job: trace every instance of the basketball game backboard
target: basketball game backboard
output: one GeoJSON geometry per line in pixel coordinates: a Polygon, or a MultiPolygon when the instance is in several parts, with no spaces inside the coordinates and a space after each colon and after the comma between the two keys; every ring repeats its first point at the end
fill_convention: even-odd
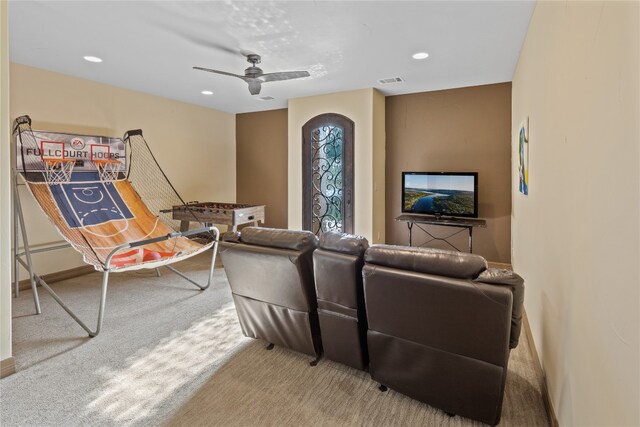
{"type": "Polygon", "coordinates": [[[98,161],[102,161],[115,160],[111,158],[111,149],[110,145],[106,144],[90,144],[90,160],[93,162],[98,161]]]}
{"type": "Polygon", "coordinates": [[[42,160],[60,160],[65,159],[65,146],[64,142],[50,141],[42,140],[40,147],[41,148],[40,152],[42,160]]]}

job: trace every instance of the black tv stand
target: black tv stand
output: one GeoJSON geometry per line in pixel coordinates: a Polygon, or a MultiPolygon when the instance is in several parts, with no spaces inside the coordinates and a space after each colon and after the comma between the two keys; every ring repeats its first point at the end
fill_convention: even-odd
{"type": "Polygon", "coordinates": [[[445,217],[439,215],[403,214],[394,219],[397,221],[403,221],[407,222],[409,233],[409,246],[412,246],[413,240],[412,235],[414,226],[416,226],[431,238],[419,246],[423,246],[430,242],[435,240],[444,242],[457,251],[463,252],[448,240],[466,229],[468,232],[468,245],[469,253],[472,253],[472,240],[474,227],[482,228],[486,228],[486,221],[483,219],[455,217],[445,217]],[[431,225],[461,228],[446,237],[437,237],[430,233],[425,227],[431,225]]]}

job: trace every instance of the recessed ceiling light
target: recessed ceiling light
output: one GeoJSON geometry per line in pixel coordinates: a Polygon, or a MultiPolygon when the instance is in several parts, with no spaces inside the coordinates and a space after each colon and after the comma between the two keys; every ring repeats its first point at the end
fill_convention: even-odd
{"type": "Polygon", "coordinates": [[[413,55],[411,56],[415,59],[424,59],[430,56],[429,55],[429,54],[425,52],[418,52],[420,53],[416,53],[413,55]]]}
{"type": "Polygon", "coordinates": [[[213,92],[208,90],[204,90],[200,92],[204,95],[212,95],[213,93],[213,92]]]}
{"type": "Polygon", "coordinates": [[[84,59],[87,61],[97,63],[103,62],[103,60],[101,58],[93,56],[84,56],[84,59]]]}

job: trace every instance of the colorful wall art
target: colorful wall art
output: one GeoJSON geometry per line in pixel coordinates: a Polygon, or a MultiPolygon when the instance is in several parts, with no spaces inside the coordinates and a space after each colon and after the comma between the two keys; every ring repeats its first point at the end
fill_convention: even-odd
{"type": "Polygon", "coordinates": [[[519,190],[523,195],[528,195],[529,189],[529,119],[527,116],[520,125],[519,136],[519,155],[518,153],[519,161],[519,190]]]}

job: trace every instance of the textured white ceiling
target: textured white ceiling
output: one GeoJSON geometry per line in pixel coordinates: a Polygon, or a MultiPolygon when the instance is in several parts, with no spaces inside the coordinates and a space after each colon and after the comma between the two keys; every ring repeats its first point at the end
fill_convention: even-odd
{"type": "Polygon", "coordinates": [[[535,3],[531,1],[442,1],[438,2],[416,1],[221,1],[201,2],[179,1],[23,2],[11,1],[9,5],[10,21],[10,58],[14,62],[234,113],[287,107],[287,99],[371,87],[379,88],[385,95],[393,95],[511,81],[535,3]],[[249,94],[246,83],[236,78],[193,70],[192,65],[213,68],[239,74],[249,65],[243,56],[230,53],[215,46],[244,49],[261,54],[264,73],[292,70],[309,70],[311,78],[263,84],[261,96],[273,96],[275,100],[263,101],[249,94]],[[377,79],[401,76],[406,82],[380,86],[377,79]],[[431,56],[421,62],[411,58],[412,53],[426,50],[431,56]],[[96,64],[83,61],[85,54],[103,58],[104,63],[96,64]],[[211,90],[215,95],[203,96],[201,90],[211,90]],[[197,41],[211,42],[211,47],[197,41]]]}

